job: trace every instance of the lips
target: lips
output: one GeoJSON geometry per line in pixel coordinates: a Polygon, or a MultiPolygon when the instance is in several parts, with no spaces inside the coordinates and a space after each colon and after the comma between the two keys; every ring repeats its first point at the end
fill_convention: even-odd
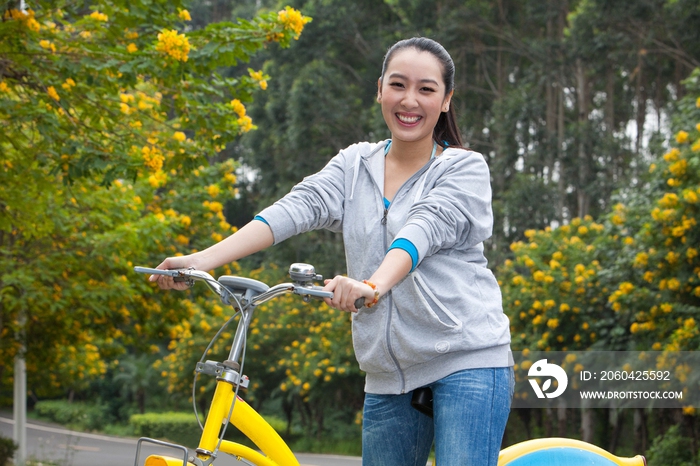
{"type": "Polygon", "coordinates": [[[421,116],[417,115],[413,115],[397,113],[395,114],[400,123],[411,126],[417,124],[422,118],[421,116]]]}

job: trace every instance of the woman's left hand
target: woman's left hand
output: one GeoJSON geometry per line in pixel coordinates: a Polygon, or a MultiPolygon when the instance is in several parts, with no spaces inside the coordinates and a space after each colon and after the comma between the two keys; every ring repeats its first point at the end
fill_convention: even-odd
{"type": "Polygon", "coordinates": [[[374,299],[374,290],[368,285],[362,282],[343,276],[338,275],[332,279],[328,279],[324,281],[325,285],[324,290],[333,292],[334,296],[332,299],[326,298],[323,300],[330,306],[348,312],[356,312],[359,310],[355,307],[355,303],[358,298],[365,298],[365,303],[371,303],[374,299]]]}

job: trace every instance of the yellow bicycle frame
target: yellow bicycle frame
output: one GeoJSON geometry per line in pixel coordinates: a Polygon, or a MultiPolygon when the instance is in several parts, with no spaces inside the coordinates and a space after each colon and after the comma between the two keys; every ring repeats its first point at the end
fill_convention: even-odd
{"type": "MultiPolygon", "coordinates": [[[[258,466],[299,466],[299,463],[287,445],[275,430],[249,405],[242,398],[236,398],[234,407],[230,420],[232,424],[257,445],[263,454],[249,447],[230,441],[222,440],[219,448],[220,452],[231,454],[238,458],[242,458],[258,466]]],[[[198,450],[213,452],[219,443],[219,434],[224,420],[228,415],[235,396],[233,386],[226,381],[218,380],[210,411],[205,423],[198,450]]],[[[160,455],[151,455],[146,460],[144,466],[182,466],[184,460],[160,455]]],[[[204,461],[210,459],[210,454],[198,453],[198,458],[204,461]]]]}

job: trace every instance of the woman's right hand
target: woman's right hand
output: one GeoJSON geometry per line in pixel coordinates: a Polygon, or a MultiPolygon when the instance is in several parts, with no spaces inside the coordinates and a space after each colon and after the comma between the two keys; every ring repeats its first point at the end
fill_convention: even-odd
{"type": "MultiPolygon", "coordinates": [[[[155,268],[162,270],[182,269],[191,268],[198,269],[198,268],[192,254],[187,256],[168,257],[159,265],[155,268]]],[[[159,288],[166,290],[170,289],[179,290],[184,290],[190,287],[184,282],[175,282],[173,277],[164,275],[152,275],[148,278],[150,282],[156,282],[159,288]]]]}

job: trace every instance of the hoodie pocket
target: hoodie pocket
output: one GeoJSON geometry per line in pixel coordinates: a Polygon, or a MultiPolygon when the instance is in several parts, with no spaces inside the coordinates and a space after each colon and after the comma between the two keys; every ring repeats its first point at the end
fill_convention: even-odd
{"type": "Polygon", "coordinates": [[[455,315],[426,284],[417,271],[408,276],[394,294],[396,306],[391,323],[391,332],[390,345],[401,367],[406,368],[429,361],[445,353],[463,349],[463,323],[455,315]]]}
{"type": "Polygon", "coordinates": [[[462,323],[440,300],[432,291],[418,271],[412,275],[414,275],[415,286],[422,295],[425,302],[427,304],[426,311],[434,317],[438,321],[448,328],[451,329],[461,329],[462,323]]]}
{"type": "Polygon", "coordinates": [[[352,316],[352,330],[353,344],[356,357],[360,366],[360,369],[368,373],[382,373],[395,371],[396,367],[392,360],[386,344],[386,313],[389,310],[382,306],[377,306],[370,309],[364,308],[352,316]]]}

